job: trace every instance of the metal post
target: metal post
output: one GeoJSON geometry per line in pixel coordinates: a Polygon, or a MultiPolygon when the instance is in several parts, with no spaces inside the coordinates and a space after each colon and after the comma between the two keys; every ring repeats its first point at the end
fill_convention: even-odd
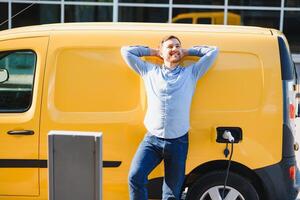
{"type": "Polygon", "coordinates": [[[228,24],[227,19],[228,21],[228,0],[225,0],[224,13],[224,25],[227,25],[228,24]]]}
{"type": "Polygon", "coordinates": [[[65,19],[64,21],[65,11],[65,7],[64,0],[61,0],[61,23],[64,23],[65,19]]]}
{"type": "Polygon", "coordinates": [[[173,19],[172,15],[173,7],[172,8],[173,4],[173,0],[169,0],[169,10],[168,19],[168,23],[172,23],[172,17],[173,19]]]}
{"type": "Polygon", "coordinates": [[[102,200],[102,134],[100,133],[83,132],[73,131],[50,131],[48,138],[48,153],[49,187],[49,200],[102,200]]]}
{"type": "Polygon", "coordinates": [[[280,17],[280,31],[283,31],[284,17],[284,7],[285,1],[283,0],[281,0],[281,4],[280,17]]]}
{"type": "Polygon", "coordinates": [[[118,22],[118,0],[113,0],[113,22],[118,22]]]}
{"type": "Polygon", "coordinates": [[[11,29],[12,27],[12,0],[9,0],[8,5],[8,29],[11,29]]]}

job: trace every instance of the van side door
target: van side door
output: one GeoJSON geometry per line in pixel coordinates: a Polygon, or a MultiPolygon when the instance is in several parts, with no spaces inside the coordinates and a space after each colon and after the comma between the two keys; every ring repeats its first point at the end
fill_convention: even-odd
{"type": "Polygon", "coordinates": [[[18,39],[0,40],[0,70],[7,71],[8,79],[0,83],[0,197],[5,195],[14,196],[39,196],[39,167],[46,167],[46,163],[39,160],[39,135],[41,100],[44,67],[47,50],[48,40],[48,36],[39,36],[41,37],[22,38],[18,39]]]}

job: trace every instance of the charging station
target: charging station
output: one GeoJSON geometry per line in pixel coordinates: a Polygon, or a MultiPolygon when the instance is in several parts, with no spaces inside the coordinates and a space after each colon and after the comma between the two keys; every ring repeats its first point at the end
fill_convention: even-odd
{"type": "Polygon", "coordinates": [[[49,184],[49,200],[102,200],[102,134],[93,132],[63,131],[50,131],[48,135],[48,156],[49,184]]]}

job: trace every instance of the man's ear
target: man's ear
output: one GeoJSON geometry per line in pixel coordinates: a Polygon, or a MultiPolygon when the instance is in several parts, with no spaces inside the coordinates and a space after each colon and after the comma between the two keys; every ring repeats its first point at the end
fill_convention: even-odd
{"type": "Polygon", "coordinates": [[[162,47],[157,48],[159,49],[159,56],[162,57],[163,56],[162,51],[162,47]]]}

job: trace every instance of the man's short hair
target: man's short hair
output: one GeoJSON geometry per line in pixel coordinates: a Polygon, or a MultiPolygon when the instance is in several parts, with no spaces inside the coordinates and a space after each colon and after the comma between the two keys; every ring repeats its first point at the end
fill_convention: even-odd
{"type": "Polygon", "coordinates": [[[181,45],[181,42],[178,37],[177,37],[173,35],[167,35],[169,36],[164,36],[166,37],[162,38],[160,45],[161,48],[163,44],[163,43],[167,41],[167,40],[174,39],[178,40],[181,45]]]}

